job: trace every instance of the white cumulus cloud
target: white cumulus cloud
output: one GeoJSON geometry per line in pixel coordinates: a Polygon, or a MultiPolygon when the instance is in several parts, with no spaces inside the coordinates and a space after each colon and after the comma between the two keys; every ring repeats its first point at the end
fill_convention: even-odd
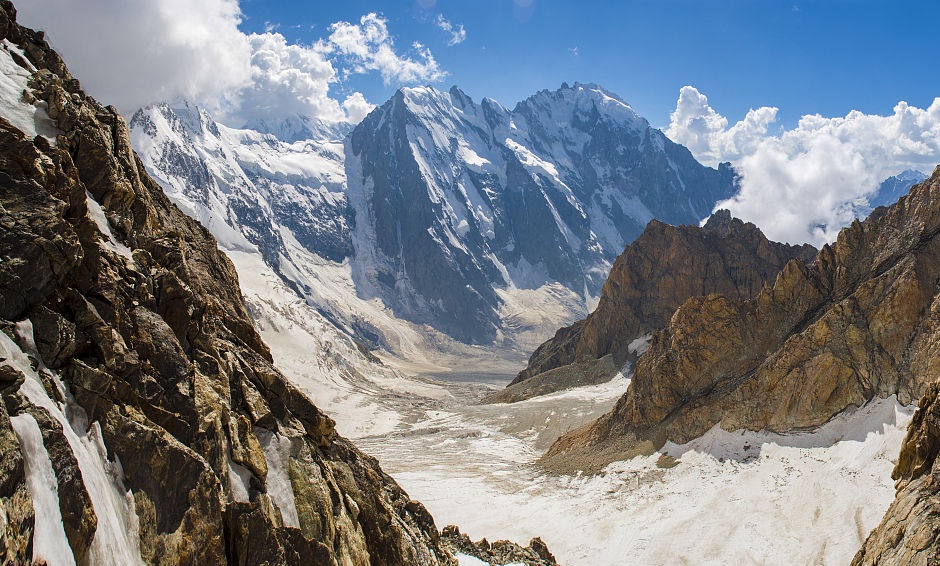
{"type": "Polygon", "coordinates": [[[443,17],[443,15],[439,14],[436,19],[436,24],[441,30],[451,35],[447,42],[450,47],[461,43],[465,41],[467,36],[467,32],[462,24],[455,25],[443,17]]]}
{"type": "Polygon", "coordinates": [[[79,2],[72,0],[30,0],[17,6],[22,24],[47,31],[47,37],[88,91],[105,104],[113,104],[126,115],[145,105],[182,98],[207,107],[220,120],[235,127],[261,121],[272,123],[300,114],[327,121],[360,121],[374,106],[361,94],[341,87],[350,74],[379,73],[387,85],[437,81],[446,75],[427,48],[414,42],[407,54],[398,52],[385,18],[372,12],[362,17],[358,25],[342,21],[329,26],[329,36],[307,45],[286,42],[276,23],[266,22],[264,34],[245,34],[239,28],[242,18],[238,0],[94,0],[79,2]],[[344,92],[342,100],[333,91],[344,92]]]}
{"type": "Polygon", "coordinates": [[[916,169],[930,173],[940,160],[940,97],[924,110],[900,101],[888,116],[870,115],[854,110],[843,117],[803,116],[795,128],[772,133],[769,128],[776,121],[777,108],[765,107],[750,110],[742,120],[732,125],[709,105],[707,97],[688,85],[682,89],[669,126],[665,131],[671,139],[688,147],[698,159],[709,165],[731,160],[741,176],[741,191],[734,197],[718,204],[717,208],[729,208],[736,216],[759,225],[770,238],[793,243],[807,242],[819,245],[834,240],[839,230],[851,221],[867,197],[884,179],[905,169],[916,169]]]}
{"type": "Polygon", "coordinates": [[[368,102],[360,92],[355,92],[347,97],[343,102],[343,106],[347,114],[349,121],[355,123],[359,122],[375,108],[374,104],[368,102]]]}
{"type": "Polygon", "coordinates": [[[338,81],[337,70],[321,51],[314,46],[288,44],[284,36],[279,33],[266,32],[261,34],[250,34],[248,39],[251,50],[251,81],[232,97],[233,108],[228,111],[225,118],[238,125],[256,120],[274,121],[285,116],[307,115],[330,121],[341,121],[347,118],[340,102],[331,97],[329,91],[332,84],[338,81]]]}
{"type": "Polygon", "coordinates": [[[70,68],[88,91],[103,102],[113,104],[126,114],[143,105],[178,97],[194,100],[218,99],[220,95],[245,86],[251,78],[250,59],[251,50],[247,36],[238,30],[241,14],[237,0],[159,0],[88,1],[60,0],[30,0],[17,4],[18,18],[24,25],[47,31],[47,39],[63,56],[70,68]]]}
{"type": "Polygon", "coordinates": [[[361,17],[358,25],[347,22],[337,22],[330,26],[330,36],[318,43],[318,47],[326,54],[343,56],[346,73],[365,73],[373,71],[379,72],[387,85],[394,82],[407,83],[441,80],[447,75],[440,67],[428,48],[417,42],[412,43],[413,56],[401,55],[396,52],[394,40],[389,33],[386,19],[375,13],[370,13],[361,17]]]}

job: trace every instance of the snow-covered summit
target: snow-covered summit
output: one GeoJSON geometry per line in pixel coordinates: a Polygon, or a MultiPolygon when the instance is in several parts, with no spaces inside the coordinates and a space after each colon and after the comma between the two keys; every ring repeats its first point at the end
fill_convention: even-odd
{"type": "Polygon", "coordinates": [[[499,288],[538,289],[554,283],[580,295],[586,307],[598,292],[613,258],[655,217],[670,223],[693,223],[708,215],[715,201],[733,193],[733,173],[726,168],[720,171],[700,166],[686,149],[671,142],[621,99],[598,86],[577,84],[552,91],[540,91],[509,111],[488,98],[478,104],[456,86],[446,92],[430,87],[404,88],[363,120],[346,141],[348,195],[357,220],[353,243],[370,257],[356,284],[389,303],[399,316],[438,327],[463,340],[488,343],[501,331],[499,288]]]}
{"type": "Polygon", "coordinates": [[[330,141],[342,140],[355,125],[344,121],[327,121],[306,115],[299,114],[273,122],[262,119],[256,119],[245,125],[243,129],[271,134],[279,140],[287,143],[291,143],[303,140],[330,141]]]}

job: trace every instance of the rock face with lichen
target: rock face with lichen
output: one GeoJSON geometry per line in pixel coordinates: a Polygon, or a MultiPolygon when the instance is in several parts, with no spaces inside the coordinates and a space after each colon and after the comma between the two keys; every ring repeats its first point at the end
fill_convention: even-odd
{"type": "Polygon", "coordinates": [[[41,34],[16,25],[13,4],[0,0],[0,32],[4,53],[30,78],[18,103],[52,121],[55,135],[30,137],[0,117],[0,331],[0,392],[0,564],[31,562],[38,517],[26,477],[31,473],[24,443],[31,440],[40,460],[47,456],[54,473],[68,553],[80,564],[95,562],[103,516],[93,497],[107,487],[89,485],[88,467],[102,461],[132,500],[135,549],[146,564],[454,564],[428,512],[380,469],[379,464],[334,432],[334,422],[284,379],[252,324],[241,297],[234,267],[205,228],[179,211],[145,172],[129,144],[127,125],[112,107],[105,107],[86,95],[41,34]],[[102,453],[76,452],[80,443],[100,442],[102,453]],[[34,421],[42,437],[25,435],[34,421]]]}
{"type": "Polygon", "coordinates": [[[652,220],[637,240],[628,246],[615,262],[604,286],[598,306],[587,318],[559,330],[553,338],[540,346],[532,355],[527,366],[506,389],[488,397],[491,402],[511,402],[573,386],[596,383],[609,379],[628,361],[636,361],[629,346],[635,340],[665,326],[676,309],[690,298],[718,293],[732,299],[753,298],[792,258],[810,262],[817,252],[811,245],[793,246],[769,241],[755,225],[734,219],[728,211],[717,211],[702,228],[694,226],[673,226],[652,220]]]}
{"type": "Polygon", "coordinates": [[[905,404],[915,402],[940,374],[940,168],[932,178],[915,187],[896,204],[842,230],[835,245],[824,247],[810,266],[794,260],[752,300],[741,300],[718,294],[690,299],[673,314],[668,325],[654,336],[647,352],[639,359],[630,388],[610,413],[588,426],[560,438],[543,459],[546,464],[565,468],[593,468],[626,455],[650,450],[669,440],[680,443],[696,438],[718,423],[727,430],[739,429],[785,431],[819,426],[843,410],[895,394],[905,404]]]}

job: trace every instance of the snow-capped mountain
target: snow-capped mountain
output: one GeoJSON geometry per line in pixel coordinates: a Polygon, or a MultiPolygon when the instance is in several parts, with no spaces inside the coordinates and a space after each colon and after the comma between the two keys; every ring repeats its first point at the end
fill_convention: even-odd
{"type": "Polygon", "coordinates": [[[919,171],[908,169],[886,179],[880,184],[878,189],[868,199],[870,207],[873,209],[879,206],[889,206],[897,202],[899,198],[907,194],[912,186],[927,179],[927,175],[919,171]]]}
{"type": "Polygon", "coordinates": [[[347,176],[350,204],[355,212],[357,249],[370,257],[356,284],[383,299],[402,317],[434,326],[463,341],[492,342],[501,329],[499,288],[534,289],[556,282],[582,296],[586,305],[597,295],[613,260],[653,217],[674,224],[695,223],[710,213],[714,202],[734,192],[731,168],[716,170],[701,166],[684,147],[674,144],[616,96],[595,85],[577,84],[535,94],[510,111],[488,98],[478,105],[456,87],[445,93],[429,87],[404,89],[360,123],[347,139],[347,176]]]}
{"type": "Polygon", "coordinates": [[[653,217],[675,224],[696,223],[710,212],[715,202],[734,193],[734,175],[730,167],[711,169],[698,164],[685,148],[673,143],[618,98],[595,85],[577,84],[535,94],[511,111],[486,98],[478,105],[456,87],[445,93],[429,87],[402,89],[348,133],[339,126],[299,118],[280,124],[254,124],[258,130],[228,128],[215,122],[205,111],[186,104],[152,106],[138,111],[131,123],[133,143],[149,171],[189,214],[201,220],[229,249],[258,250],[268,264],[310,304],[363,343],[400,351],[431,330],[465,343],[536,344],[556,327],[587,314],[614,259],[653,217]]]}
{"type": "Polygon", "coordinates": [[[245,125],[244,129],[252,130],[262,133],[271,134],[279,140],[289,143],[305,140],[342,139],[354,126],[347,122],[330,122],[306,115],[295,115],[278,121],[271,121],[260,119],[252,121],[245,125]]]}

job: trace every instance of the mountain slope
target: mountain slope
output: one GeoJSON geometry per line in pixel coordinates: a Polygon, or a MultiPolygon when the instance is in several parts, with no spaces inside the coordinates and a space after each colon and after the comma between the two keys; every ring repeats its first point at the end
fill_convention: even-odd
{"type": "Polygon", "coordinates": [[[755,225],[732,218],[728,211],[717,211],[703,227],[689,226],[673,227],[654,220],[634,242],[618,257],[604,286],[598,306],[587,318],[561,330],[533,353],[526,368],[520,372],[507,389],[489,397],[492,402],[511,401],[568,387],[609,379],[628,361],[635,361],[637,349],[643,347],[643,337],[665,326],[676,309],[690,297],[720,293],[732,299],[753,298],[792,258],[810,262],[817,252],[811,245],[791,246],[768,241],[755,225]]]}
{"type": "Polygon", "coordinates": [[[919,399],[940,368],[940,319],[938,313],[940,270],[940,168],[931,179],[915,187],[896,204],[842,230],[835,245],[824,247],[810,266],[792,261],[754,300],[740,301],[717,295],[691,299],[678,309],[664,330],[654,335],[648,351],[638,362],[630,388],[613,411],[590,426],[560,439],[545,457],[546,464],[594,466],[666,441],[683,442],[696,438],[718,423],[727,430],[738,429],[784,431],[818,426],[845,409],[896,394],[904,405],[919,399]]]}
{"type": "Polygon", "coordinates": [[[0,532],[3,561],[55,563],[254,564],[453,564],[427,511],[381,471],[377,463],[335,432],[333,422],[281,376],[250,320],[240,295],[235,270],[207,230],[173,206],[130,148],[127,125],[117,114],[86,95],[41,34],[16,26],[14,5],[0,1],[0,63],[5,78],[22,90],[3,100],[0,122],[0,378],[4,402],[0,409],[0,503],[4,527],[0,532]]]}

